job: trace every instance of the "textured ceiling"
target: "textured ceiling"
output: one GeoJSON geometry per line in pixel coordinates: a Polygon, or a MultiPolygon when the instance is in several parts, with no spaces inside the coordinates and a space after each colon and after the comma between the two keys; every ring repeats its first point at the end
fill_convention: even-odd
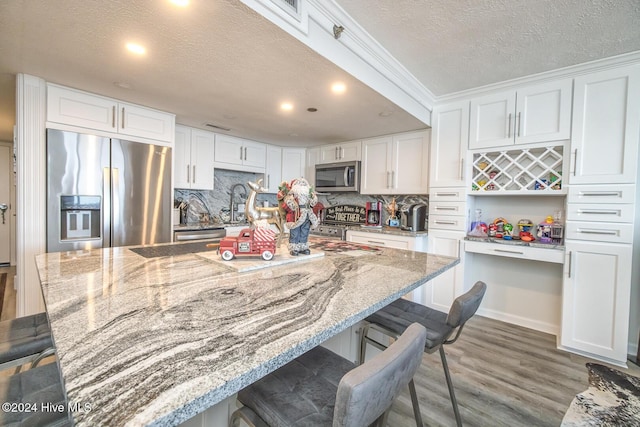
{"type": "Polygon", "coordinates": [[[237,0],[192,0],[189,9],[176,9],[166,0],[122,0],[102,1],[66,0],[0,0],[0,86],[0,114],[0,140],[10,140],[13,121],[13,74],[21,72],[41,77],[45,80],[176,113],[178,123],[204,128],[206,122],[232,129],[229,134],[282,145],[310,145],[347,140],[427,127],[368,87],[284,32],[237,0]],[[145,58],[133,57],[124,50],[124,43],[134,39],[148,47],[145,58]],[[330,85],[335,81],[346,82],[347,93],[338,97],[330,92],[330,85]],[[282,113],[278,107],[283,100],[293,102],[297,109],[290,113],[282,113]],[[117,87],[114,82],[130,84],[130,90],[117,87]],[[390,117],[378,116],[383,111],[395,111],[390,117]],[[318,108],[316,113],[306,112],[307,107],[318,108]]]}
{"type": "MultiPolygon", "coordinates": [[[[176,113],[178,123],[204,128],[204,122],[231,128],[230,134],[282,145],[316,145],[421,128],[423,124],[374,91],[282,31],[237,0],[191,0],[191,7],[179,10],[169,5],[168,0],[121,0],[99,1],[73,0],[0,0],[0,140],[11,140],[14,117],[14,82],[16,73],[29,73],[49,81],[176,113]],[[146,45],[149,53],[143,58],[133,58],[123,50],[124,42],[134,39],[146,45]],[[334,80],[347,82],[348,92],[337,98],[327,90],[334,80]],[[297,109],[287,115],[277,110],[280,101],[291,100],[297,109]],[[391,117],[379,117],[380,111],[395,110],[391,117]],[[114,82],[128,83],[130,90],[115,86],[114,82]],[[317,113],[306,112],[307,107],[319,108],[317,113]]],[[[335,0],[434,94],[442,95],[640,49],[640,0],[335,0]]]]}
{"type": "Polygon", "coordinates": [[[640,0],[370,0],[337,0],[341,7],[350,15],[433,93],[438,96],[629,52],[640,50],[640,0]]]}

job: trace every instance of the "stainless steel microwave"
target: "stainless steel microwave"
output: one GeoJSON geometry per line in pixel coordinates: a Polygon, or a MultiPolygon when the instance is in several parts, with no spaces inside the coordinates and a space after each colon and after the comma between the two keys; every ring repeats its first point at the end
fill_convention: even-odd
{"type": "Polygon", "coordinates": [[[315,187],[317,191],[324,192],[358,192],[360,187],[360,161],[345,162],[325,164],[317,164],[315,167],[315,187]]]}

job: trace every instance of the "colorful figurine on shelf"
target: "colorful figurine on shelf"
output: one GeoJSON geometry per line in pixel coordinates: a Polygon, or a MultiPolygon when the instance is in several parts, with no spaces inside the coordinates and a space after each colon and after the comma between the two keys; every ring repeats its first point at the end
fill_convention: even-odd
{"type": "Polygon", "coordinates": [[[532,234],[533,226],[534,225],[532,221],[528,219],[521,219],[518,223],[519,232],[518,235],[519,239],[526,242],[530,242],[535,240],[532,234]]]}
{"type": "Polygon", "coordinates": [[[553,222],[551,225],[551,231],[550,235],[552,244],[562,244],[563,238],[564,225],[563,225],[561,220],[562,216],[562,211],[556,211],[553,222]]]}
{"type": "Polygon", "coordinates": [[[537,234],[538,239],[542,243],[552,243],[551,233],[552,225],[554,221],[552,216],[550,215],[545,218],[545,220],[539,224],[538,223],[537,234]]]}
{"type": "Polygon", "coordinates": [[[504,234],[504,225],[508,223],[507,222],[506,219],[499,217],[494,220],[493,225],[495,225],[495,237],[498,238],[503,238],[504,234]]]}
{"type": "Polygon", "coordinates": [[[513,225],[509,223],[505,223],[503,227],[504,229],[503,239],[506,240],[512,240],[513,230],[513,225]]]}

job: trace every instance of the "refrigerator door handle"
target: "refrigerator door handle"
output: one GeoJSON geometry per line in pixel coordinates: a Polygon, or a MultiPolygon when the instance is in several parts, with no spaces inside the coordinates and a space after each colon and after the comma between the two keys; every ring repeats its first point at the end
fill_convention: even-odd
{"type": "Polygon", "coordinates": [[[111,177],[110,168],[104,166],[103,171],[103,180],[102,203],[102,231],[103,235],[102,237],[103,247],[111,247],[111,211],[112,213],[111,204],[111,177]]]}
{"type": "MultiPolygon", "coordinates": [[[[112,224],[113,230],[122,230],[121,227],[122,227],[120,215],[122,207],[120,206],[119,193],[120,188],[119,173],[119,168],[111,168],[112,186],[111,192],[112,214],[112,224]]],[[[121,245],[121,242],[118,242],[116,236],[112,236],[111,242],[111,246],[121,245]]]]}

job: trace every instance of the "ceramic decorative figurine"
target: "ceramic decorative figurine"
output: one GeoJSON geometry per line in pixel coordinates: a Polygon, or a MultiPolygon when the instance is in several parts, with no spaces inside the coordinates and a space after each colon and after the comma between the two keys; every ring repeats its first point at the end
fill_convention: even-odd
{"type": "Polygon", "coordinates": [[[280,187],[282,194],[279,192],[278,196],[282,206],[286,212],[286,224],[290,231],[289,242],[288,247],[290,254],[295,256],[299,254],[307,255],[310,254],[308,243],[308,236],[311,227],[315,227],[319,224],[319,219],[312,209],[318,202],[316,192],[304,178],[293,179],[289,184],[283,182],[280,187]]]}

